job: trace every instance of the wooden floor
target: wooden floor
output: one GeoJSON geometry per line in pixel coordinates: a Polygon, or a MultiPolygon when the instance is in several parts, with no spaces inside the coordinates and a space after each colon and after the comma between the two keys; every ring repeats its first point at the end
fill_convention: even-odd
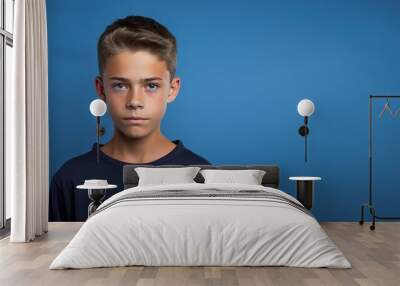
{"type": "Polygon", "coordinates": [[[1,239],[0,244],[0,286],[35,285],[66,285],[70,286],[79,285],[165,285],[169,286],[190,285],[288,285],[382,285],[386,286],[395,285],[400,285],[400,223],[386,223],[378,223],[375,231],[370,231],[367,225],[360,226],[356,223],[322,223],[323,227],[332,239],[344,253],[352,265],[353,269],[315,269],[284,267],[128,267],[75,270],[48,270],[49,264],[79,229],[82,223],[49,223],[49,233],[31,243],[9,243],[9,238],[1,239]]]}

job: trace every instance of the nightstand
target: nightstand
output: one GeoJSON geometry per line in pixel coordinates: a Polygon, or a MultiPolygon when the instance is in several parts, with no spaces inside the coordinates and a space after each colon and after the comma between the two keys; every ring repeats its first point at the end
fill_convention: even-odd
{"type": "Polygon", "coordinates": [[[298,177],[289,177],[289,181],[290,180],[296,181],[297,185],[297,200],[301,202],[306,208],[310,210],[312,208],[313,204],[313,198],[314,182],[318,180],[321,180],[321,177],[300,176],[298,177]]]}
{"type": "Polygon", "coordinates": [[[95,179],[91,180],[85,180],[84,184],[76,187],[78,189],[86,189],[88,192],[88,196],[91,201],[91,202],[88,207],[88,217],[100,206],[104,199],[106,194],[106,190],[115,188],[118,186],[114,185],[108,184],[107,180],[100,180],[95,179]]]}

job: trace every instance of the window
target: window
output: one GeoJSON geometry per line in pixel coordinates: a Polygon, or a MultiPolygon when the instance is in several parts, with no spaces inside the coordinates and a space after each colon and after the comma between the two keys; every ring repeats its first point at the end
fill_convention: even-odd
{"type": "Polygon", "coordinates": [[[5,95],[11,93],[11,73],[13,62],[14,62],[12,50],[13,46],[14,14],[14,0],[0,0],[0,227],[3,231],[7,225],[8,228],[11,215],[11,209],[10,211],[11,204],[10,197],[11,199],[11,194],[5,190],[5,184],[4,177],[5,179],[4,161],[5,149],[4,151],[5,135],[4,133],[5,129],[4,115],[5,95]]]}

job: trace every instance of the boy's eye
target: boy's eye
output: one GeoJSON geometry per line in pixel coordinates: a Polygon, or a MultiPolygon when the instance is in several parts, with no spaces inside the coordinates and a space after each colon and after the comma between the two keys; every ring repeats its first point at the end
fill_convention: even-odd
{"type": "Polygon", "coordinates": [[[113,85],[112,83],[112,88],[115,89],[119,90],[123,90],[128,88],[126,84],[124,83],[114,83],[113,85]]]}
{"type": "Polygon", "coordinates": [[[147,90],[152,91],[156,91],[159,87],[159,85],[155,83],[148,83],[146,87],[147,87],[147,90]]]}

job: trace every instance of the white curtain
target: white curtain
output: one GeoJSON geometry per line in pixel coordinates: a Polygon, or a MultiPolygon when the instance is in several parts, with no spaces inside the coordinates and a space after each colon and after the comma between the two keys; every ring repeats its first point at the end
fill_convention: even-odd
{"type": "Polygon", "coordinates": [[[28,242],[48,231],[48,186],[49,182],[48,161],[48,70],[47,35],[46,6],[45,0],[16,0],[15,4],[14,33],[14,56],[13,89],[14,93],[6,97],[5,102],[6,107],[5,118],[6,134],[5,151],[6,176],[5,180],[7,188],[11,189],[11,242],[28,242]]]}

